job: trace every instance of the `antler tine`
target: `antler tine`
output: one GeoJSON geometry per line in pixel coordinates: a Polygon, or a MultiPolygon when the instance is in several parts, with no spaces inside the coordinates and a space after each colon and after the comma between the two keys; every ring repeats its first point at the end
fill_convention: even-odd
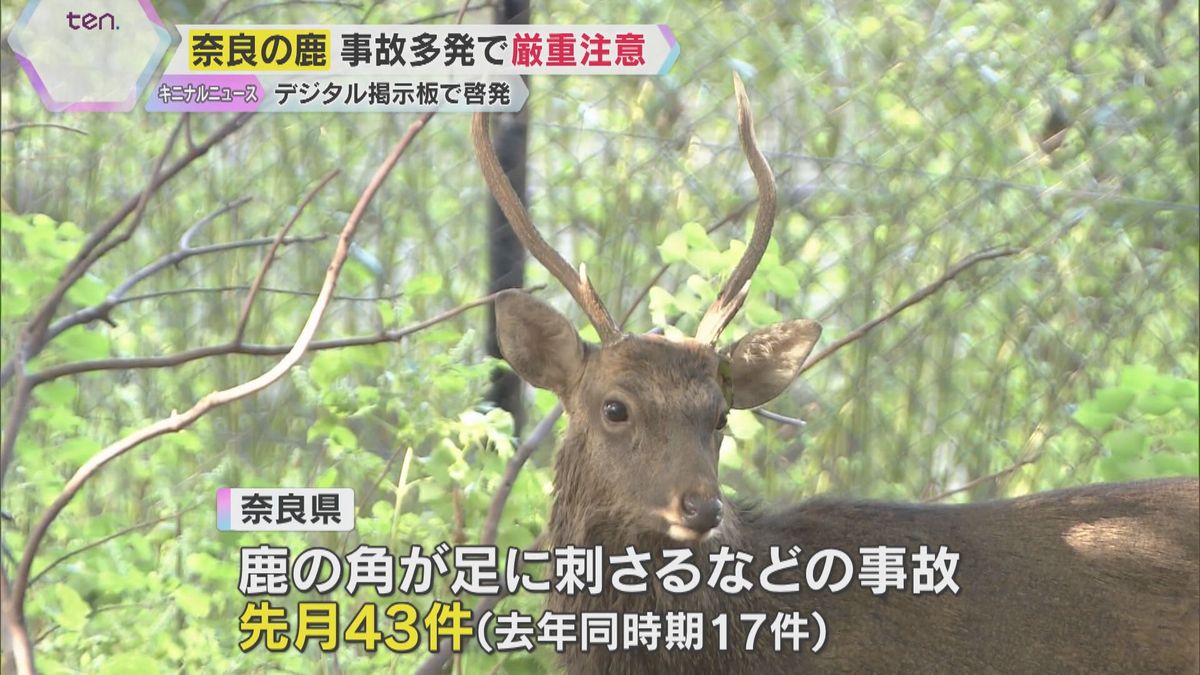
{"type": "Polygon", "coordinates": [[[696,338],[699,342],[714,343],[742,306],[748,292],[752,275],[763,257],[771,236],[776,209],[777,192],[773,174],[766,160],[757,145],[748,98],[740,77],[734,72],[734,85],[737,104],[738,129],[742,148],[757,183],[759,196],[758,207],[754,229],[751,239],[743,256],[722,288],[713,304],[702,318],[698,327],[696,338]]]}
{"type": "Polygon", "coordinates": [[[622,332],[587,279],[584,267],[578,272],[539,234],[502,168],[496,155],[490,137],[488,113],[475,113],[472,122],[472,140],[476,156],[487,184],[514,231],[529,252],[547,268],[563,285],[582,308],[604,343],[609,343],[621,338],[622,332]]]}

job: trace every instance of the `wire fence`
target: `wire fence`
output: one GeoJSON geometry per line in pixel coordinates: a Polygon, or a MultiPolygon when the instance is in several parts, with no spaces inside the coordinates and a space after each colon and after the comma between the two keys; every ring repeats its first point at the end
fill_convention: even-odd
{"type": "MultiPolygon", "coordinates": [[[[1195,377],[1197,349],[1197,5],[994,4],[817,2],[642,8],[602,19],[670,23],[684,51],[670,75],[651,81],[540,79],[533,84],[530,153],[531,212],[577,260],[586,260],[608,302],[624,309],[649,276],[645,255],[686,222],[714,225],[754,197],[754,185],[737,144],[729,72],[737,69],[749,83],[761,145],[779,178],[782,205],[775,233],[781,260],[800,277],[799,293],[760,292],[781,317],[819,319],[830,343],[906,299],[972,253],[995,247],[1017,246],[1021,253],[975,265],[929,298],[896,316],[818,367],[775,410],[808,420],[805,430],[774,429],[754,459],[767,488],[779,494],[831,490],[885,496],[932,496],[983,476],[1014,473],[1020,481],[980,481],[975,495],[1094,481],[1093,461],[1105,452],[1098,438],[1072,421],[1074,408],[1127,364],[1149,365],[1163,372],[1195,377]]],[[[713,238],[743,237],[750,218],[742,212],[713,238]]],[[[670,269],[659,284],[674,292],[696,269],[670,269]]],[[[649,329],[649,312],[642,311],[633,328],[649,329]]],[[[577,19],[598,21],[591,7],[577,19]]]]}

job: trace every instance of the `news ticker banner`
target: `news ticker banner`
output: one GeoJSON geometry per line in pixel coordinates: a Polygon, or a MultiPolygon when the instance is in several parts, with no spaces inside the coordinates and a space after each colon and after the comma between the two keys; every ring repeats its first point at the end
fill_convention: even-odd
{"type": "Polygon", "coordinates": [[[529,94],[521,75],[660,75],[668,71],[679,55],[679,45],[667,25],[264,25],[178,25],[179,44],[160,78],[152,78],[174,38],[148,0],[106,0],[82,10],[64,0],[31,0],[8,35],[9,44],[46,107],[53,111],[132,111],[145,89],[151,89],[145,109],[152,112],[459,112],[520,110],[529,94]]]}
{"type": "Polygon", "coordinates": [[[216,497],[217,527],[219,531],[263,531],[286,532],[322,531],[350,531],[354,530],[355,502],[353,490],[348,488],[219,488],[216,497]]]}
{"type": "MultiPolygon", "coordinates": [[[[317,545],[301,549],[265,544],[240,547],[237,591],[247,600],[238,617],[241,651],[303,649],[313,641],[325,652],[351,647],[371,652],[439,651],[445,639],[455,654],[474,644],[486,654],[567,648],[647,651],[760,650],[820,653],[830,628],[816,607],[802,608],[817,593],[837,594],[857,584],[879,598],[888,594],[956,596],[959,554],[943,546],[864,546],[848,550],[775,545],[758,554],[724,545],[707,550],[690,548],[662,549],[660,557],[628,545],[616,551],[599,546],[555,546],[548,550],[482,545],[451,545],[444,541],[429,547],[414,543],[397,549],[365,543],[340,553],[317,545]],[[525,593],[599,597],[612,593],[644,595],[649,599],[711,591],[724,595],[761,594],[792,597],[799,609],[702,613],[693,611],[498,612],[473,610],[457,598],[447,603],[433,597],[441,588],[456,596],[482,597],[525,593]],[[297,593],[306,597],[297,604],[287,601],[297,593]]],[[[355,493],[349,488],[219,488],[216,493],[217,526],[220,531],[302,532],[354,530],[355,493]]]]}

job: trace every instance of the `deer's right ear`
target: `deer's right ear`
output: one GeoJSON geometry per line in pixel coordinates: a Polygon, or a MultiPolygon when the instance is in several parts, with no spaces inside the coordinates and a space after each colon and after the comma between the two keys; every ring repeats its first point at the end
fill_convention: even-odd
{"type": "Polygon", "coordinates": [[[495,303],[498,342],[502,355],[520,377],[536,387],[550,390],[561,396],[576,382],[583,366],[585,351],[584,344],[570,322],[550,306],[522,291],[510,290],[497,295],[495,303]]]}

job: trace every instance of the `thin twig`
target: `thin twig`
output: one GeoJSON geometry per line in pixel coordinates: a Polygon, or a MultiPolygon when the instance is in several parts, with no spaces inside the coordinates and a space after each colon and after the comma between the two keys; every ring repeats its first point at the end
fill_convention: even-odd
{"type": "Polygon", "coordinates": [[[937,502],[959,493],[967,491],[985,482],[998,479],[1008,475],[1027,465],[1038,461],[1043,454],[1039,451],[1022,458],[1012,465],[1001,470],[987,475],[978,477],[967,482],[960,486],[923,500],[925,502],[937,502]]]}
{"type": "Polygon", "coordinates": [[[59,565],[73,557],[100,546],[126,535],[158,524],[162,522],[176,518],[198,508],[202,504],[196,504],[169,515],[135,524],[109,535],[66,553],[53,560],[37,573],[32,576],[29,582],[30,587],[34,585],[46,574],[59,565]]]}
{"type": "Polygon", "coordinates": [[[73,127],[56,123],[18,123],[6,127],[0,128],[0,134],[7,133],[14,133],[21,130],[37,128],[47,128],[58,129],[72,132],[83,135],[90,135],[86,131],[73,127]]]}
{"type": "MultiPolygon", "coordinates": [[[[248,291],[251,287],[245,284],[214,287],[195,287],[168,289],[130,296],[121,299],[116,305],[120,305],[173,296],[182,295],[208,293],[216,294],[248,291]]],[[[333,295],[332,301],[365,302],[394,301],[404,296],[403,290],[385,295],[367,296],[341,295],[333,295]]],[[[303,297],[316,297],[319,292],[263,286],[260,292],[303,297]]]]}
{"type": "MultiPolygon", "coordinates": [[[[641,289],[624,313],[620,319],[619,326],[623,328],[628,322],[637,308],[645,299],[652,288],[657,284],[674,263],[664,263],[641,289]]],[[[728,213],[715,223],[706,229],[707,234],[711,234],[723,227],[741,218],[756,204],[756,200],[749,200],[728,213]]]]}
{"type": "Polygon", "coordinates": [[[524,465],[532,454],[550,434],[563,412],[561,403],[556,405],[520,444],[506,465],[505,472],[494,496],[484,523],[481,541],[483,546],[492,546],[497,538],[498,526],[507,500],[524,465]]]}
{"type": "MultiPolygon", "coordinates": [[[[88,481],[109,462],[153,438],[185,429],[211,410],[262,390],[281,378],[304,356],[325,312],[348,254],[355,233],[369,204],[411,142],[434,114],[430,112],[413,122],[379,167],[359,199],[341,232],[335,252],[326,272],[321,291],[294,345],[272,368],[255,378],[230,388],[207,394],[185,413],[176,413],[140,429],[98,452],[79,468],[31,531],[8,598],[8,607],[15,615],[8,618],[19,627],[24,627],[24,601],[31,569],[39,548],[50,526],[88,481]]],[[[15,651],[28,655],[29,662],[17,665],[33,673],[32,648],[24,644],[15,651]]]]}
{"type": "MultiPolygon", "coordinates": [[[[29,375],[29,381],[40,384],[65,376],[98,371],[144,369],[170,367],[203,358],[230,355],[274,356],[288,353],[291,348],[286,345],[237,344],[228,342],[224,344],[203,347],[167,355],[148,357],[122,357],[70,363],[52,367],[29,375]]],[[[376,334],[329,339],[311,342],[307,351],[316,351],[395,342],[427,328],[455,317],[467,310],[492,302],[499,292],[468,302],[406,327],[386,331],[376,334]]],[[[543,286],[534,286],[529,289],[538,289],[543,286]]]]}
{"type": "Polygon", "coordinates": [[[45,348],[45,331],[63,298],[76,281],[83,276],[95,261],[93,256],[102,242],[127,218],[133,213],[164,185],[222,141],[246,124],[252,117],[252,113],[243,113],[236,116],[224,124],[203,141],[164,170],[154,173],[143,190],[129,200],[114,214],[88,237],[80,251],[69,264],[54,288],[21,334],[11,356],[0,369],[0,386],[6,386],[20,363],[21,367],[45,348]]]}
{"type": "Polygon", "coordinates": [[[987,249],[968,256],[955,264],[936,280],[917,291],[882,314],[855,329],[806,361],[800,372],[805,372],[846,346],[860,339],[876,327],[908,308],[920,302],[935,293],[946,284],[968,268],[983,261],[1014,255],[1025,249],[1015,247],[987,249]]]}
{"type": "MultiPolygon", "coordinates": [[[[101,303],[75,311],[52,324],[46,334],[52,339],[71,327],[85,324],[95,320],[104,320],[109,323],[114,323],[109,316],[110,311],[119,304],[122,297],[135,285],[163,270],[177,265],[187,259],[198,256],[246,248],[253,248],[272,244],[274,240],[270,238],[254,239],[214,244],[177,250],[157,260],[130,276],[101,303]]],[[[326,239],[328,235],[310,235],[304,237],[288,238],[282,243],[287,245],[311,243],[326,239]]]]}
{"type": "Polygon", "coordinates": [[[294,211],[292,216],[277,234],[266,253],[259,271],[252,283],[246,298],[237,324],[232,342],[241,343],[254,301],[269,269],[275,259],[275,254],[289,232],[310,202],[315,198],[316,194],[341,172],[339,168],[327,173],[306,195],[294,211]]]}
{"type": "Polygon", "coordinates": [[[229,212],[237,209],[249,202],[253,200],[253,196],[244,196],[217,209],[203,217],[187,229],[181,237],[179,241],[178,248],[182,250],[187,249],[191,247],[191,239],[198,231],[212,222],[217,218],[229,212]]]}

